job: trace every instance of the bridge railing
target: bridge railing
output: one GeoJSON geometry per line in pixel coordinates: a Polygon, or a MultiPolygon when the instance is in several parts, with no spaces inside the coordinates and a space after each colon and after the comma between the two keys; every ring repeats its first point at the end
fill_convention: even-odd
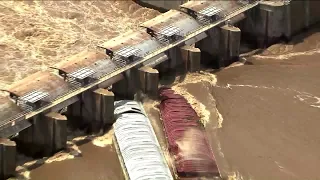
{"type": "Polygon", "coordinates": [[[65,93],[58,96],[46,105],[41,107],[37,109],[30,110],[26,110],[14,116],[2,121],[0,125],[0,132],[4,128],[11,126],[16,123],[23,120],[28,119],[41,113],[44,112],[50,111],[50,109],[73,97],[78,95],[94,87],[107,80],[132,68],[133,67],[137,66],[161,53],[163,53],[172,48],[179,45],[192,38],[216,26],[233,17],[237,15],[237,11],[239,14],[258,5],[259,1],[255,1],[255,2],[242,6],[235,10],[229,13],[224,17],[210,24],[204,25],[193,31],[188,33],[180,40],[178,40],[170,44],[161,46],[153,51],[149,52],[143,57],[133,62],[128,62],[124,64],[119,65],[111,71],[103,75],[99,78],[83,86],[71,88],[65,93]]]}

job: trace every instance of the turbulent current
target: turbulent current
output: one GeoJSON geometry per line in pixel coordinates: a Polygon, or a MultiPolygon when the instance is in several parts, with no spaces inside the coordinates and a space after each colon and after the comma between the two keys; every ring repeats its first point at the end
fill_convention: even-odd
{"type": "MultiPolygon", "coordinates": [[[[185,97],[197,112],[206,128],[207,134],[222,175],[230,179],[259,180],[283,180],[320,179],[318,169],[320,162],[319,126],[320,106],[320,32],[320,25],[295,37],[287,44],[279,43],[266,49],[241,55],[240,61],[218,72],[206,69],[198,73],[191,73],[184,76],[178,76],[171,88],[185,97]]],[[[6,86],[17,80],[21,79],[31,73],[41,70],[83,50],[90,48],[119,34],[138,27],[139,23],[156,16],[159,12],[142,7],[130,1],[0,1],[0,87],[6,86]]],[[[123,173],[112,140],[112,130],[100,137],[85,136],[80,132],[74,132],[68,138],[68,149],[52,157],[34,160],[20,155],[17,170],[20,178],[39,180],[66,180],[117,180],[123,179],[123,173]]],[[[157,106],[158,101],[146,101],[144,105],[168,161],[172,164],[166,148],[166,142],[162,129],[157,106]]]]}
{"type": "Polygon", "coordinates": [[[63,60],[67,57],[89,48],[93,48],[100,43],[118,35],[131,29],[134,30],[141,23],[156,16],[159,12],[150,9],[144,8],[131,1],[127,1],[123,0],[119,1],[35,1],[28,0],[24,1],[0,1],[0,87],[10,84],[15,81],[19,80],[30,74],[43,69],[58,62],[63,60]]]}

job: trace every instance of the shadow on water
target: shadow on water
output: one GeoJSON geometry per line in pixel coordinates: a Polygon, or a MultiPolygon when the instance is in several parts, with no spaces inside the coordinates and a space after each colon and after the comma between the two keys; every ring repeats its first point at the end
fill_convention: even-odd
{"type": "MultiPolygon", "coordinates": [[[[13,178],[16,180],[29,179],[25,177],[25,173],[32,171],[50,162],[54,162],[61,157],[65,156],[64,160],[65,158],[65,160],[83,157],[83,155],[79,148],[79,147],[89,143],[90,142],[91,142],[96,138],[100,137],[103,133],[102,132],[98,134],[84,135],[84,131],[78,134],[80,135],[73,135],[73,133],[69,133],[68,140],[66,148],[54,154],[53,156],[40,158],[37,156],[32,157],[23,155],[21,152],[19,152],[18,159],[17,167],[19,167],[16,172],[16,176],[13,178]],[[67,157],[66,157],[66,156],[70,156],[73,158],[67,157]]],[[[112,125],[107,127],[106,126],[104,132],[108,132],[112,129],[112,125]]],[[[75,130],[80,132],[79,129],[75,130]]],[[[59,161],[61,160],[57,160],[57,162],[59,161]]]]}

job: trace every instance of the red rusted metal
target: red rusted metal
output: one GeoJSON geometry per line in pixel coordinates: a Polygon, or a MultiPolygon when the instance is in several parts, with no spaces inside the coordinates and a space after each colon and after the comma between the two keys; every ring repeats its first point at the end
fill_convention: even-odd
{"type": "Polygon", "coordinates": [[[141,25],[141,26],[149,29],[155,32],[159,32],[162,29],[179,21],[180,20],[184,19],[191,18],[191,17],[184,13],[176,10],[171,10],[158,16],[142,24],[141,25]]]}
{"type": "Polygon", "coordinates": [[[66,60],[59,63],[51,67],[60,70],[66,73],[71,73],[79,69],[93,65],[96,62],[107,58],[107,55],[105,53],[90,51],[84,51],[76,55],[72,56],[66,60]]]}
{"type": "Polygon", "coordinates": [[[190,1],[184,4],[183,4],[179,6],[183,9],[184,8],[192,11],[198,13],[202,10],[211,6],[214,6],[222,9],[223,14],[227,14],[240,7],[242,5],[235,0],[222,1],[220,0],[212,0],[210,1],[190,1]]]}
{"type": "Polygon", "coordinates": [[[130,31],[120,36],[114,38],[98,46],[99,47],[107,50],[113,52],[117,51],[126,46],[133,46],[151,38],[149,34],[143,29],[139,29],[138,31],[130,31]]]}
{"type": "Polygon", "coordinates": [[[49,93],[51,98],[54,98],[60,95],[64,92],[69,90],[70,89],[70,85],[57,75],[53,74],[48,71],[40,71],[12,84],[6,91],[7,91],[16,96],[22,96],[34,90],[39,90],[44,91],[49,93]]]}
{"type": "Polygon", "coordinates": [[[196,113],[187,101],[181,95],[175,94],[173,90],[166,88],[160,88],[160,99],[161,97],[160,110],[161,116],[165,129],[165,133],[167,137],[169,146],[169,151],[174,159],[176,169],[179,176],[204,176],[208,175],[213,176],[220,176],[218,168],[216,164],[215,158],[210,148],[204,129],[200,123],[199,118],[196,113]]]}
{"type": "Polygon", "coordinates": [[[213,0],[211,1],[188,1],[188,2],[181,5],[179,6],[182,8],[188,9],[194,11],[194,12],[198,12],[208,7],[212,6],[215,2],[213,0]]]}

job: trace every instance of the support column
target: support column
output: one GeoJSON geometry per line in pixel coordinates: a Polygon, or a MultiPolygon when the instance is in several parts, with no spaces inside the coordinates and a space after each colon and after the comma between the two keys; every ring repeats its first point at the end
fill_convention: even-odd
{"type": "Polygon", "coordinates": [[[241,30],[238,28],[230,25],[226,25],[221,27],[221,29],[220,48],[219,67],[224,67],[229,65],[239,58],[239,54],[240,45],[241,35],[241,30]]]}
{"type": "Polygon", "coordinates": [[[84,121],[82,121],[82,111],[81,107],[82,103],[82,98],[80,94],[79,99],[80,100],[72,104],[67,107],[67,113],[66,113],[68,118],[68,122],[67,122],[69,127],[76,128],[74,129],[84,126],[84,121]]]}
{"type": "Polygon", "coordinates": [[[320,1],[311,0],[307,0],[309,1],[307,2],[309,6],[309,20],[310,24],[308,25],[312,25],[320,21],[320,13],[319,9],[320,5],[320,1]]]}
{"type": "Polygon", "coordinates": [[[168,53],[169,55],[169,68],[171,69],[175,69],[177,66],[182,65],[183,61],[182,60],[181,52],[179,47],[173,47],[175,48],[171,48],[168,53]]]}
{"type": "Polygon", "coordinates": [[[30,127],[20,132],[17,141],[19,150],[27,155],[32,156],[50,156],[55,153],[65,148],[67,139],[67,120],[66,116],[64,116],[55,112],[52,112],[47,114],[35,116],[31,121],[32,121],[33,126],[30,127]]]}
{"type": "Polygon", "coordinates": [[[93,91],[87,91],[83,93],[79,101],[68,107],[68,115],[72,121],[71,126],[75,128],[86,129],[88,130],[88,133],[98,133],[105,129],[106,124],[112,124],[114,120],[113,121],[114,101],[114,93],[102,88],[100,88],[93,91]]]}
{"type": "Polygon", "coordinates": [[[15,142],[10,140],[11,139],[2,139],[1,137],[0,142],[0,158],[1,162],[0,169],[0,179],[6,179],[10,177],[15,175],[16,163],[16,144],[15,142]]]}
{"type": "Polygon", "coordinates": [[[185,64],[185,69],[190,72],[195,72],[200,70],[201,60],[201,52],[199,48],[197,48],[190,46],[183,46],[182,48],[181,46],[182,57],[185,64]]]}
{"type": "Polygon", "coordinates": [[[43,127],[44,133],[46,129],[47,130],[47,134],[48,135],[44,134],[45,138],[45,147],[44,154],[48,156],[49,156],[61,150],[66,148],[67,138],[67,117],[55,112],[52,112],[45,115],[43,121],[43,127]]]}
{"type": "Polygon", "coordinates": [[[89,90],[83,93],[77,98],[80,100],[70,105],[67,109],[68,123],[69,127],[73,127],[75,129],[85,129],[89,128],[88,131],[99,131],[104,128],[105,124],[113,124],[113,109],[114,93],[105,89],[111,86],[115,89],[114,84],[120,85],[119,92],[123,94],[121,91],[126,93],[127,83],[124,74],[119,74],[105,81],[98,85],[99,89],[95,90],[89,90]],[[121,89],[122,85],[124,85],[124,89],[121,89]],[[91,125],[95,123],[97,125],[91,125]]]}
{"type": "Polygon", "coordinates": [[[200,41],[195,43],[195,47],[200,49],[201,51],[201,62],[202,64],[211,66],[215,68],[217,68],[219,67],[218,60],[219,54],[220,48],[219,50],[220,38],[220,29],[219,27],[215,27],[205,32],[207,33],[207,37],[200,41]]]}
{"type": "Polygon", "coordinates": [[[220,29],[218,28],[213,28],[207,31],[207,37],[204,39],[200,41],[195,44],[195,47],[200,49],[202,51],[200,52],[205,52],[210,54],[210,55],[214,57],[218,56],[219,52],[220,33],[220,29]]]}
{"type": "Polygon", "coordinates": [[[290,29],[291,31],[289,32],[291,36],[301,31],[305,28],[307,27],[308,23],[307,15],[308,13],[307,8],[306,6],[308,5],[306,1],[291,1],[289,5],[287,5],[290,9],[287,13],[288,18],[290,21],[290,29]]]}
{"type": "Polygon", "coordinates": [[[316,23],[320,21],[320,13],[319,9],[320,3],[319,1],[303,0],[305,1],[291,1],[289,4],[285,5],[286,11],[285,18],[286,16],[287,23],[286,21],[287,30],[286,35],[290,37],[294,35],[316,23]]]}
{"type": "Polygon", "coordinates": [[[260,3],[259,7],[248,11],[247,17],[241,24],[241,29],[245,35],[247,41],[254,43],[260,48],[264,48],[278,41],[286,32],[289,27],[286,23],[291,23],[286,20],[286,6],[284,6],[283,2],[273,3],[266,1],[260,3]]]}
{"type": "Polygon", "coordinates": [[[112,125],[114,122],[114,93],[105,89],[99,88],[93,92],[94,94],[95,105],[93,106],[94,112],[93,110],[94,116],[92,117],[94,117],[91,123],[91,128],[93,132],[98,133],[102,131],[100,130],[104,131],[107,125],[112,125]]]}
{"type": "Polygon", "coordinates": [[[139,69],[140,77],[140,85],[142,92],[148,95],[152,98],[157,98],[158,92],[159,74],[158,70],[146,66],[139,69]]]}

